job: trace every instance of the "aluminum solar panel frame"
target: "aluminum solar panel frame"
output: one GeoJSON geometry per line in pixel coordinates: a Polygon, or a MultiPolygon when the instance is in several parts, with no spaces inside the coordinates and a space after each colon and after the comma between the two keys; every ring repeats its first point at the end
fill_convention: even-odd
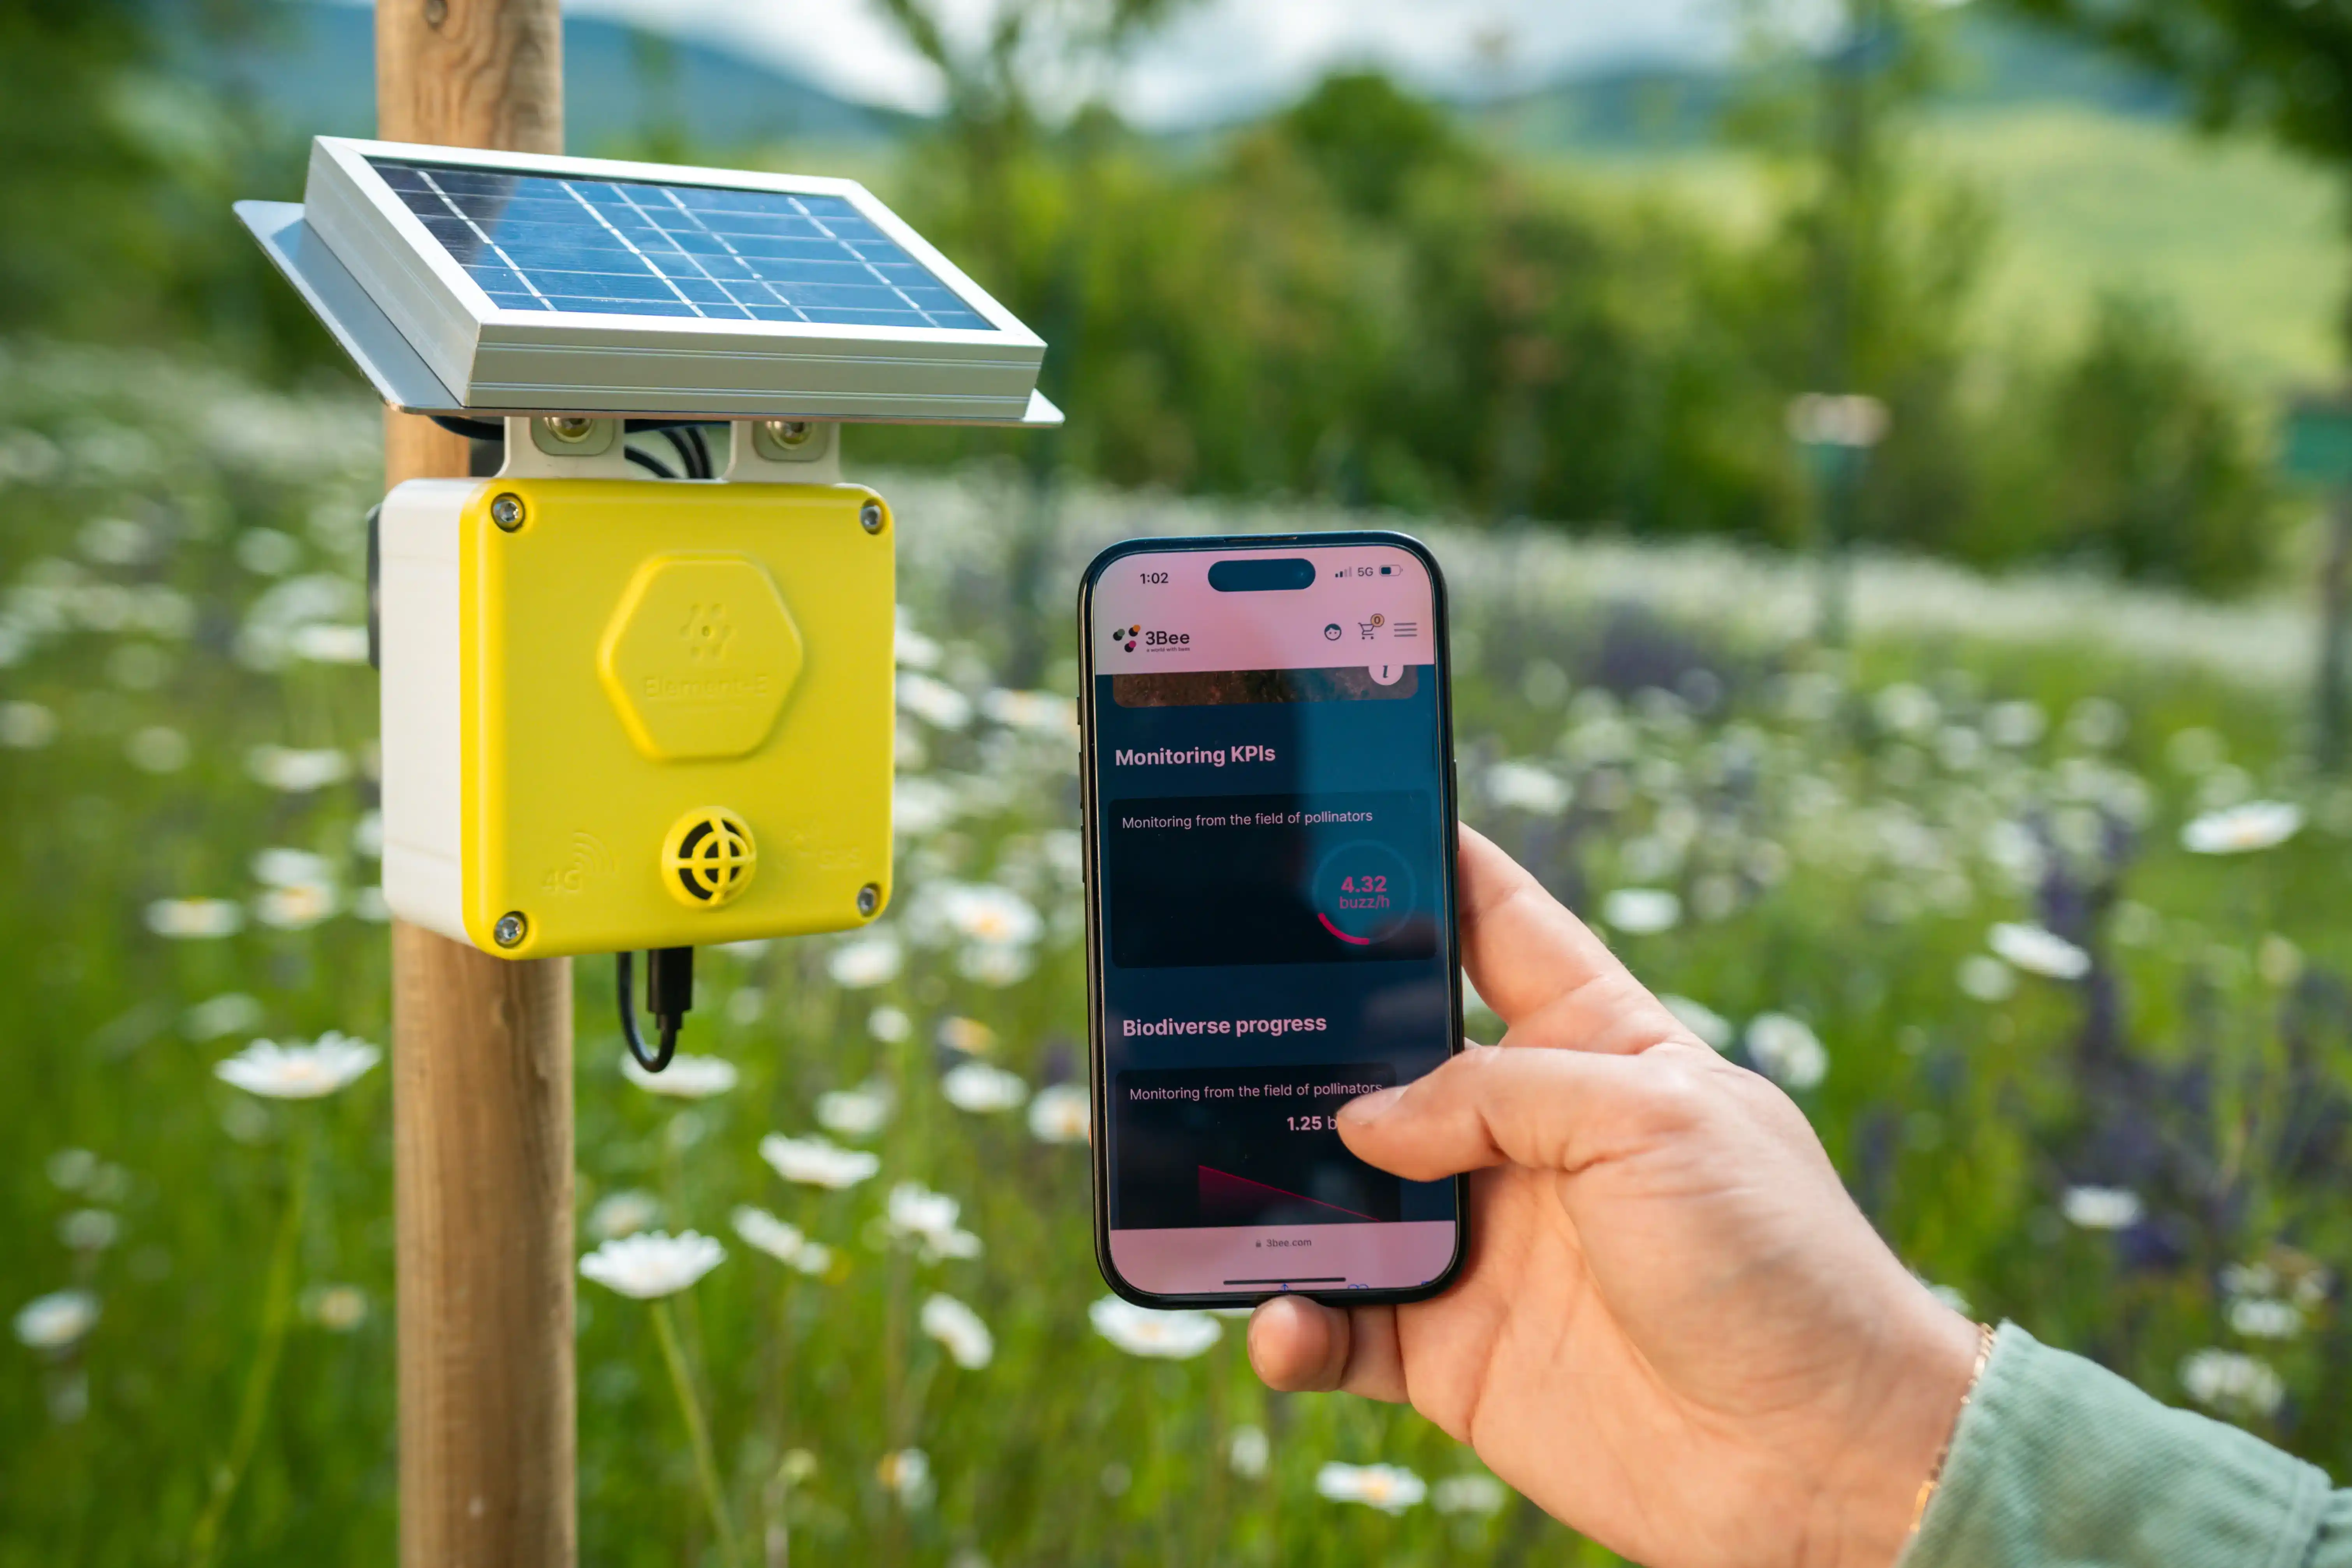
{"type": "MultiPolygon", "coordinates": [[[[1060,414],[1034,391],[1044,342],[855,181],[325,138],[314,139],[302,216],[307,238],[324,247],[465,412],[614,414],[1028,425],[1060,424],[1060,414]],[[765,248],[816,259],[733,258],[734,241],[759,249],[771,231],[848,237],[765,241],[765,248]],[[509,268],[500,233],[532,247],[509,268]],[[591,282],[587,272],[549,272],[548,265],[602,268],[591,282]],[[600,301],[558,291],[641,296],[600,301]]],[[[262,237],[281,268],[300,249],[262,237]]]]}

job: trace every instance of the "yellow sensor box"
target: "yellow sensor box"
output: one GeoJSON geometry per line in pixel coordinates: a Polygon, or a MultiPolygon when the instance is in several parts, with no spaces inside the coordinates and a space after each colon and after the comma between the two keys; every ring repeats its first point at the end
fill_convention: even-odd
{"type": "Polygon", "coordinates": [[[845,929],[871,921],[889,900],[893,737],[894,532],[887,507],[862,486],[518,478],[410,480],[386,497],[379,525],[385,899],[396,916],[511,958],[687,946],[845,929]]]}

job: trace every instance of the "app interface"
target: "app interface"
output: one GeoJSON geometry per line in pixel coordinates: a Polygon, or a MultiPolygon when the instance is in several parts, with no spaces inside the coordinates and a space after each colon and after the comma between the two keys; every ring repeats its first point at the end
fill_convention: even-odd
{"type": "Polygon", "coordinates": [[[1433,582],[1419,557],[1396,546],[1377,544],[1126,555],[1104,570],[1090,597],[1097,858],[1101,919],[1106,1160],[1112,1264],[1136,1288],[1167,1296],[1412,1287],[1440,1276],[1455,1247],[1454,1184],[1405,1182],[1358,1161],[1339,1139],[1332,1116],[1349,1099],[1433,1070],[1453,1049],[1443,729],[1433,582]]]}

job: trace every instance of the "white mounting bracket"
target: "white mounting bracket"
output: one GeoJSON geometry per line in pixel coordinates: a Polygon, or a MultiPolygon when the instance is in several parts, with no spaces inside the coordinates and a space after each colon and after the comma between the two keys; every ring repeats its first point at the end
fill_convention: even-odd
{"type": "Polygon", "coordinates": [[[505,416],[504,462],[498,478],[627,478],[644,473],[627,462],[624,420],[608,417],[524,416],[505,416]]]}
{"type": "Polygon", "coordinates": [[[730,458],[723,478],[730,482],[835,484],[842,482],[840,425],[832,421],[762,420],[731,420],[730,458]]]}

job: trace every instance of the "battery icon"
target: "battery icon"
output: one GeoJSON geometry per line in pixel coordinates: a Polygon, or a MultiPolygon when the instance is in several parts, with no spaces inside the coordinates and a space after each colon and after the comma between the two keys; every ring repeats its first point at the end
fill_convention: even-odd
{"type": "Polygon", "coordinates": [[[1379,570],[1381,576],[1389,575],[1392,574],[1392,567],[1388,565],[1381,565],[1379,570]]]}

